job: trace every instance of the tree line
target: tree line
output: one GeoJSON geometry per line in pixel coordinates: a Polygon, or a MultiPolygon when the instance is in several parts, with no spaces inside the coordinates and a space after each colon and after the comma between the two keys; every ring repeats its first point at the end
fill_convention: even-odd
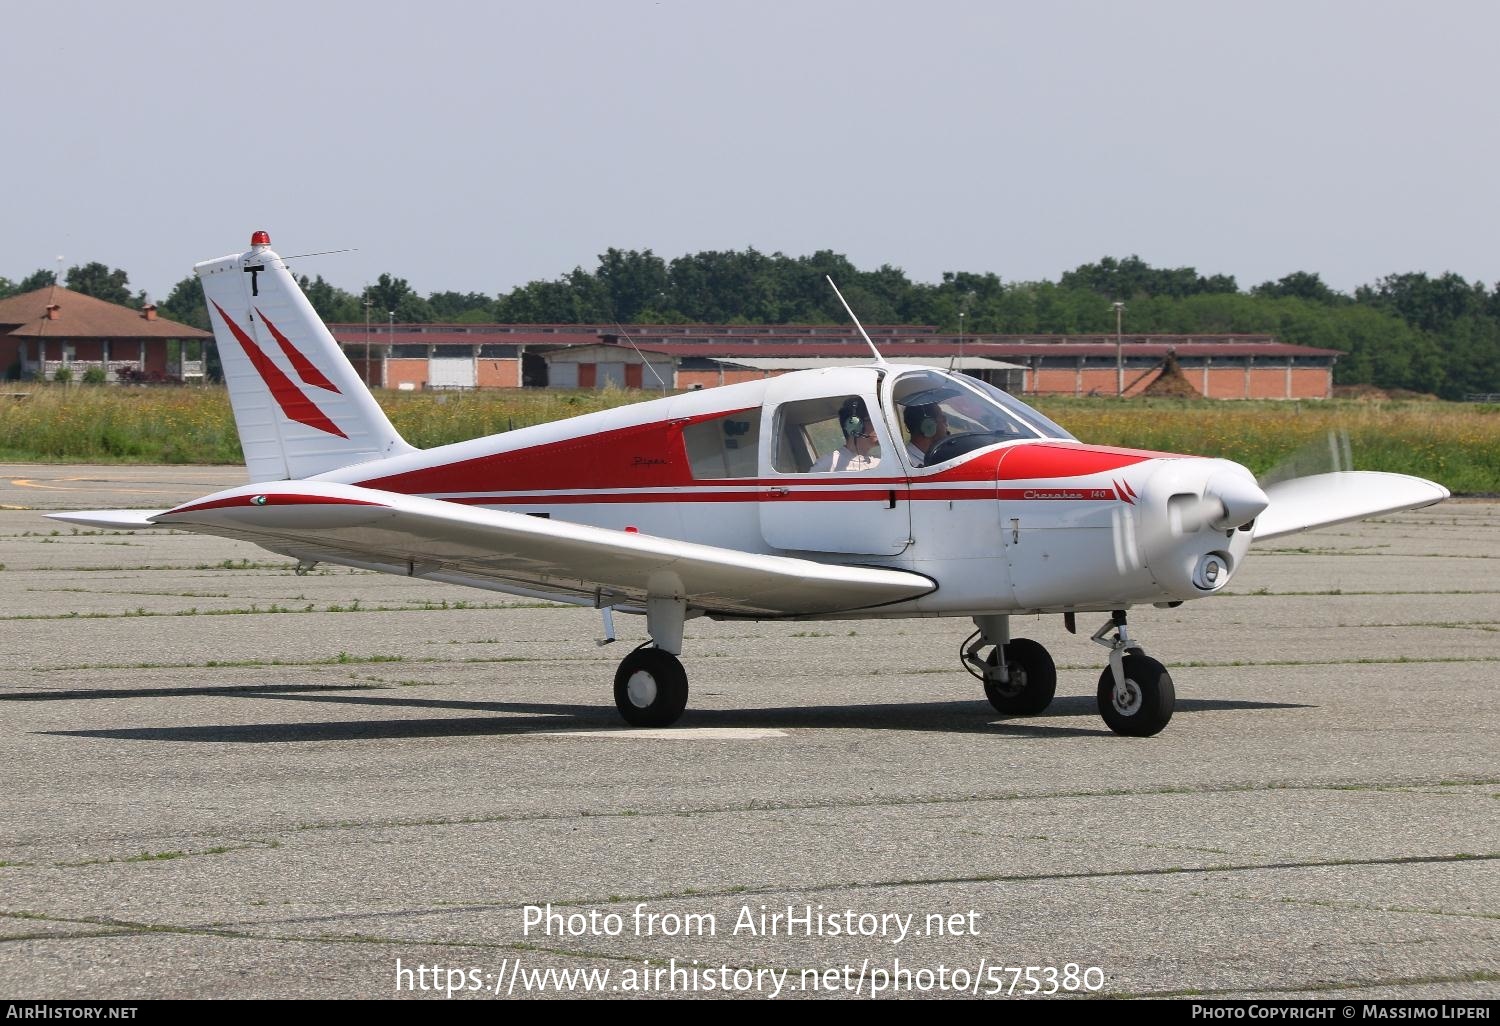
{"type": "MultiPolygon", "coordinates": [[[[305,275],[299,281],[318,314],[330,322],[417,323],[603,323],[843,324],[848,320],[824,278],[831,275],[867,324],[929,324],[951,334],[1049,334],[1112,333],[1116,325],[1115,302],[1124,303],[1123,322],[1127,333],[1203,334],[1264,332],[1289,343],[1340,350],[1335,382],[1431,392],[1453,399],[1474,392],[1500,392],[1500,290],[1455,274],[1396,273],[1347,294],[1330,289],[1315,272],[1300,271],[1241,291],[1233,275],[1201,275],[1192,267],[1156,268],[1135,256],[1103,259],[1063,273],[1057,282],[1004,282],[994,273],[946,272],[938,283],[913,282],[896,266],[861,271],[844,256],[827,250],[798,258],[752,250],[708,251],[666,260],[650,251],[608,249],[592,271],[579,266],[555,279],[534,281],[498,295],[444,291],[421,295],[405,279],[385,273],[357,294],[305,275]]],[[[150,300],[145,292],[131,292],[126,272],[96,262],[69,268],[64,281],[69,289],[138,308],[150,300]]],[[[198,327],[209,328],[201,288],[190,275],[157,304],[162,316],[198,327]]],[[[40,269],[18,283],[0,277],[0,297],[51,285],[56,273],[40,269]]]]}

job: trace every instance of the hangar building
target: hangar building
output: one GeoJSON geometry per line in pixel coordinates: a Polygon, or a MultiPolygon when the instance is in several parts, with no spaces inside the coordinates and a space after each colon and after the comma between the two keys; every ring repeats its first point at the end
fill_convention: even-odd
{"type": "MultiPolygon", "coordinates": [[[[331,329],[355,365],[373,386],[405,389],[519,387],[600,388],[604,387],[689,389],[737,382],[812,366],[869,359],[868,346],[848,327],[823,325],[636,325],[624,330],[614,325],[401,324],[370,328],[357,324],[334,324],[331,329]]],[[[1020,395],[1114,395],[1119,383],[1115,335],[949,335],[927,325],[868,326],[867,330],[887,359],[926,362],[963,369],[1020,395]]],[[[1174,354],[1188,383],[1209,398],[1305,399],[1330,397],[1337,351],[1286,344],[1267,334],[1126,335],[1119,339],[1126,395],[1146,389],[1159,375],[1169,354],[1174,354]]]]}

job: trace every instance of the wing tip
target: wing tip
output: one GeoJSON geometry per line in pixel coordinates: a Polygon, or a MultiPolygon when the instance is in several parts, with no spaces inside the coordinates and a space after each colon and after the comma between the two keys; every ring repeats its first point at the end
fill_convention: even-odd
{"type": "Polygon", "coordinates": [[[132,530],[155,528],[161,526],[153,519],[168,511],[162,510],[138,510],[124,509],[118,510],[65,511],[45,514],[48,519],[79,526],[101,529],[132,530]]]}

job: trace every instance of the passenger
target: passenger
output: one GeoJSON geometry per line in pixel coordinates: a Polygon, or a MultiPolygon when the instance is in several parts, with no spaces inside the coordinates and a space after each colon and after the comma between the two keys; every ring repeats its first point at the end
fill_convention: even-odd
{"type": "Polygon", "coordinates": [[[903,411],[903,420],[910,434],[906,449],[913,467],[924,467],[927,453],[938,443],[949,436],[948,424],[945,412],[939,404],[934,404],[906,406],[903,411]]]}
{"type": "Polygon", "coordinates": [[[811,468],[811,472],[855,472],[868,470],[878,466],[879,458],[872,453],[878,446],[878,439],[863,400],[857,397],[849,397],[841,406],[838,413],[839,424],[845,438],[845,445],[822,456],[811,468]]]}

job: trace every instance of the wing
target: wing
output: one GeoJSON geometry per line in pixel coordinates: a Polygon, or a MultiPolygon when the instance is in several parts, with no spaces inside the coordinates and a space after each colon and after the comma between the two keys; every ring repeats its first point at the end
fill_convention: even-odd
{"type": "Polygon", "coordinates": [[[1258,541],[1314,528],[1353,521],[1373,516],[1431,505],[1448,497],[1448,489],[1431,481],[1405,475],[1371,472],[1338,472],[1291,479],[1273,484],[1264,489],[1271,504],[1256,518],[1253,538],[1258,541]]]}
{"type": "MultiPolygon", "coordinates": [[[[149,517],[151,524],[246,540],[299,559],[331,562],[528,595],[599,605],[642,605],[648,596],[684,598],[692,609],[728,615],[793,615],[847,611],[897,602],[932,592],[937,584],[923,575],[889,569],[828,565],[804,559],[758,554],[481,508],[355,486],[305,481],[252,484],[224,491],[149,517]]],[[[95,518],[80,522],[120,524],[109,517],[137,516],[134,511],[99,511],[65,516],[95,518]]]]}

